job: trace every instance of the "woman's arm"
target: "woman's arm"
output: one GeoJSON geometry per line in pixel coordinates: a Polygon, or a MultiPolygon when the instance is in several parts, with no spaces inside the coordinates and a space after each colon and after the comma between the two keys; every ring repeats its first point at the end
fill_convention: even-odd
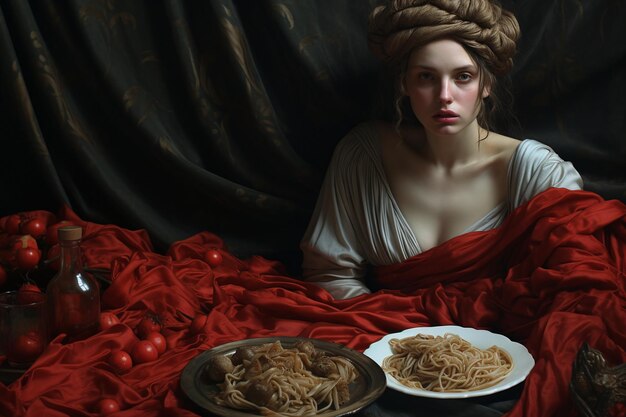
{"type": "Polygon", "coordinates": [[[343,299],[370,292],[363,282],[366,269],[361,240],[358,235],[359,221],[363,218],[355,213],[354,201],[356,166],[351,160],[354,156],[354,141],[349,134],[336,148],[326,173],[311,220],[300,245],[303,254],[302,275],[304,280],[315,283],[329,291],[336,298],[343,299]]]}

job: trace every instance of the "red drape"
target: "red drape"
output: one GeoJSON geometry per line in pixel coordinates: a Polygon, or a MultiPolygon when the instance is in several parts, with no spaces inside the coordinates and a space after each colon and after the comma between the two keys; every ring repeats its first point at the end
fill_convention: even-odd
{"type": "MultiPolygon", "coordinates": [[[[86,226],[84,250],[88,266],[111,268],[112,283],[103,294],[103,308],[116,314],[122,322],[84,341],[63,345],[58,337],[22,378],[8,386],[0,385],[0,416],[96,416],[95,404],[100,397],[115,398],[121,405],[120,417],[196,416],[178,385],[180,373],[190,360],[205,349],[234,340],[275,335],[312,337],[338,342],[361,351],[387,333],[418,326],[453,324],[495,330],[525,344],[536,360],[521,397],[509,416],[575,416],[568,386],[573,360],[583,341],[602,351],[608,361],[615,364],[626,362],[626,300],[625,277],[626,243],[626,207],[618,201],[605,201],[590,192],[553,189],[545,192],[514,212],[499,229],[462,235],[399,265],[378,268],[376,275],[383,290],[349,300],[333,300],[325,290],[286,276],[280,264],[256,256],[242,261],[229,253],[218,236],[205,232],[173,244],[166,254],[155,253],[145,232],[83,222],[68,210],[62,215],[86,226]],[[130,371],[118,375],[108,363],[109,354],[118,349],[129,349],[138,339],[132,330],[146,313],[157,313],[163,322],[169,349],[154,362],[134,366],[130,371]],[[190,332],[191,317],[202,312],[209,317],[200,334],[190,332]],[[207,250],[217,248],[225,259],[219,266],[211,267],[205,258],[207,250]]],[[[623,408],[618,408],[615,415],[626,415],[623,408]]]]}

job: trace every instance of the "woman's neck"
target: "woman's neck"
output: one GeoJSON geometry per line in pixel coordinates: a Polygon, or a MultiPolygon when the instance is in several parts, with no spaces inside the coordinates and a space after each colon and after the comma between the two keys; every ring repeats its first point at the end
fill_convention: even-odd
{"type": "Polygon", "coordinates": [[[463,167],[476,162],[483,156],[480,150],[479,144],[480,138],[486,136],[486,131],[480,127],[476,121],[467,126],[464,130],[452,135],[437,135],[430,132],[426,132],[424,143],[420,152],[425,159],[435,167],[451,174],[456,168],[463,167]]]}

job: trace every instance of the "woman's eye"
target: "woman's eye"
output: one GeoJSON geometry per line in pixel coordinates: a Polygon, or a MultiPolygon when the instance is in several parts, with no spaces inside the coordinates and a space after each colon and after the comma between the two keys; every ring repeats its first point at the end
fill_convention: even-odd
{"type": "Polygon", "coordinates": [[[457,76],[457,80],[464,82],[470,81],[472,78],[471,74],[467,73],[462,73],[457,76]]]}
{"type": "Polygon", "coordinates": [[[431,73],[423,72],[422,73],[418,73],[417,78],[422,81],[428,81],[433,79],[433,75],[431,73]]]}

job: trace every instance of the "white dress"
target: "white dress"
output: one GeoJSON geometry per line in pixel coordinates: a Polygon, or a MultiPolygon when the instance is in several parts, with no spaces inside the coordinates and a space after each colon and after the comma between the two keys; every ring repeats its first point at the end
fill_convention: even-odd
{"type": "MultiPolygon", "coordinates": [[[[311,220],[300,245],[303,253],[302,275],[305,280],[315,282],[326,289],[336,298],[349,298],[369,291],[363,282],[368,265],[385,265],[402,262],[422,252],[417,239],[398,206],[387,182],[382,162],[378,131],[373,123],[364,123],[356,127],[341,140],[336,148],[327,171],[311,220]]],[[[582,189],[582,179],[571,163],[562,160],[550,147],[531,139],[525,139],[516,148],[508,166],[508,198],[463,232],[488,230],[499,226],[508,213],[540,192],[552,187],[582,189]]]]}

